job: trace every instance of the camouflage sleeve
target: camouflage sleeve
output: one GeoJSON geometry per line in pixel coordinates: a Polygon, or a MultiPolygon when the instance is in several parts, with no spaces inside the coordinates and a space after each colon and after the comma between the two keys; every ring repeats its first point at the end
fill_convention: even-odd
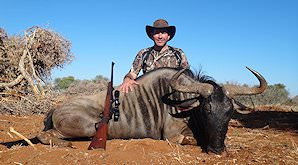
{"type": "Polygon", "coordinates": [[[142,65],[143,56],[142,58],[144,50],[145,49],[143,49],[139,51],[135,58],[133,62],[130,70],[128,74],[127,73],[125,77],[130,77],[132,79],[136,79],[139,73],[142,68],[143,63],[142,65]]]}
{"type": "Polygon", "coordinates": [[[180,48],[179,50],[181,54],[181,61],[180,66],[183,68],[189,69],[190,67],[185,54],[180,48]]]}

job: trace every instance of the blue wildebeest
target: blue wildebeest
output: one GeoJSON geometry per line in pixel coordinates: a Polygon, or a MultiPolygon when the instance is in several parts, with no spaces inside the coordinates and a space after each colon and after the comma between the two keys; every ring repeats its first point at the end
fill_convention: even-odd
{"type": "MultiPolygon", "coordinates": [[[[161,68],[148,73],[142,76],[137,79],[138,85],[134,87],[134,90],[125,95],[121,94],[119,99],[121,103],[119,107],[120,113],[119,121],[110,120],[109,124],[108,135],[109,139],[119,138],[123,139],[138,138],[169,139],[167,140],[181,144],[201,145],[202,149],[207,152],[221,153],[225,148],[224,142],[228,127],[228,123],[231,118],[233,111],[232,97],[236,95],[248,95],[262,93],[265,89],[267,84],[264,78],[258,73],[248,68],[258,79],[260,83],[259,87],[243,87],[231,85],[220,86],[210,79],[199,78],[194,76],[190,71],[180,70],[168,68],[161,68]]],[[[78,97],[67,101],[63,104],[50,112],[45,119],[45,128],[37,137],[42,143],[47,144],[52,143],[59,146],[71,146],[71,142],[63,140],[64,138],[87,137],[91,137],[96,133],[95,124],[100,121],[100,114],[102,113],[106,91],[100,93],[95,95],[78,97]]]]}

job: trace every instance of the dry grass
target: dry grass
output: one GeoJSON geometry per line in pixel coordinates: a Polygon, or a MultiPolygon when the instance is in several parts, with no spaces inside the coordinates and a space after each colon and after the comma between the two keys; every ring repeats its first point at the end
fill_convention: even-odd
{"type": "Polygon", "coordinates": [[[290,112],[298,112],[298,106],[292,106],[277,104],[273,104],[275,105],[260,105],[255,107],[255,109],[257,109],[259,111],[275,111],[290,112]]]}

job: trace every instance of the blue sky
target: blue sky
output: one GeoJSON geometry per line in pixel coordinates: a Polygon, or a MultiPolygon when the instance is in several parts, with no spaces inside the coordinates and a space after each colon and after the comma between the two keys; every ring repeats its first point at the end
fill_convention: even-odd
{"type": "Polygon", "coordinates": [[[177,29],[175,37],[168,44],[182,49],[186,54],[192,69],[202,68],[205,73],[213,77],[220,83],[228,81],[252,85],[257,84],[257,80],[244,67],[248,66],[260,72],[267,80],[270,85],[280,83],[285,84],[292,97],[298,94],[298,0],[168,0],[152,0],[148,1],[134,0],[111,0],[102,2],[93,0],[78,1],[70,0],[54,0],[50,1],[32,0],[7,0],[1,2],[0,26],[6,30],[9,35],[22,34],[24,30],[35,25],[51,28],[72,42],[72,50],[76,59],[62,70],[54,70],[52,79],[71,75],[78,79],[92,79],[97,75],[110,76],[110,68],[112,60],[116,63],[114,70],[114,76],[115,85],[119,85],[129,69],[136,54],[140,49],[151,46],[153,42],[146,36],[145,25],[152,25],[153,21],[159,18],[167,19],[170,25],[175,25],[177,29]]]}

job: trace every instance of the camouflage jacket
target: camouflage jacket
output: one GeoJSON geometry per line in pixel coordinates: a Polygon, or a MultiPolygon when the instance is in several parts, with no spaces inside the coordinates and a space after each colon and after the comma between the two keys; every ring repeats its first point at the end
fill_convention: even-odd
{"type": "Polygon", "coordinates": [[[185,68],[189,68],[189,66],[188,62],[184,53],[181,49],[168,46],[167,49],[166,49],[161,52],[154,50],[153,47],[146,48],[139,51],[134,60],[131,68],[129,72],[126,76],[128,76],[131,78],[135,79],[138,75],[141,69],[142,70],[144,74],[145,73],[152,70],[163,67],[167,67],[176,68],[180,67],[185,68]]]}

